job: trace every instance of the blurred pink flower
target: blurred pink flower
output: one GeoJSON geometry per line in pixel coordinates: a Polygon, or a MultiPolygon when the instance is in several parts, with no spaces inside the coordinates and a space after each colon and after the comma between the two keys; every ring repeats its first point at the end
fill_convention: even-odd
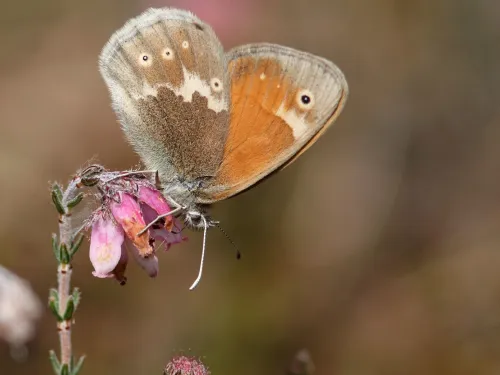
{"type": "MultiPolygon", "coordinates": [[[[28,282],[0,265],[0,341],[5,340],[11,347],[14,358],[19,360],[24,359],[27,352],[25,345],[35,334],[35,327],[43,312],[43,306],[38,297],[28,282]]],[[[3,367],[5,363],[3,360],[3,367]]]]}
{"type": "Polygon", "coordinates": [[[210,25],[214,30],[220,39],[225,43],[233,41],[231,44],[241,41],[246,35],[249,29],[254,27],[255,23],[260,21],[259,14],[263,12],[263,7],[273,0],[268,0],[265,2],[261,0],[241,0],[237,1],[231,0],[172,0],[168,4],[163,0],[142,0],[143,7],[160,7],[169,6],[187,10],[192,12],[203,21],[210,25]]]}
{"type": "Polygon", "coordinates": [[[195,359],[184,356],[179,356],[173,358],[167,365],[164,370],[164,375],[210,375],[210,372],[202,362],[195,359]]]}

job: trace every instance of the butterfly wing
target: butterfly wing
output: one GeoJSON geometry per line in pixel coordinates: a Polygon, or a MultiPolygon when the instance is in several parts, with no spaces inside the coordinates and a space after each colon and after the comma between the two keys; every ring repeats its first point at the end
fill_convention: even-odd
{"type": "Polygon", "coordinates": [[[348,86],[343,74],[333,63],[319,57],[282,46],[267,44],[256,44],[238,47],[228,53],[229,69],[231,84],[231,112],[228,137],[225,144],[222,162],[214,179],[197,195],[199,203],[211,203],[234,195],[250,187],[271,173],[286,166],[314,143],[335,120],[342,110],[348,95],[348,86]]]}
{"type": "Polygon", "coordinates": [[[230,94],[225,54],[221,45],[211,28],[188,11],[165,8],[161,9],[150,9],[128,22],[112,36],[100,55],[99,64],[101,73],[109,89],[114,109],[118,116],[125,134],[148,168],[158,170],[163,182],[181,181],[191,188],[198,180],[213,177],[221,164],[224,146],[228,133],[230,94]]]}

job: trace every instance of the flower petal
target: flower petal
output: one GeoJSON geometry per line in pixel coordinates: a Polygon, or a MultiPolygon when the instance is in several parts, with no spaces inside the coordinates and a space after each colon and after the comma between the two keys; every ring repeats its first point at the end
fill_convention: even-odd
{"type": "Polygon", "coordinates": [[[165,243],[165,250],[169,250],[172,245],[180,243],[187,240],[187,237],[182,234],[180,227],[176,219],[174,222],[174,227],[172,232],[170,232],[165,229],[152,229],[151,234],[155,239],[155,240],[160,242],[160,245],[165,243]]]}
{"type": "MultiPolygon", "coordinates": [[[[173,245],[188,240],[181,232],[181,225],[179,221],[174,217],[171,224],[171,231],[159,226],[153,225],[150,230],[150,235],[161,244],[165,244],[165,250],[167,250],[173,245]]],[[[149,205],[142,203],[141,206],[143,213],[145,219],[148,224],[152,221],[157,217],[156,213],[149,205]]]]}
{"type": "Polygon", "coordinates": [[[124,233],[121,227],[117,226],[111,219],[107,220],[100,216],[94,223],[92,227],[91,239],[89,256],[95,271],[92,273],[97,277],[107,277],[115,268],[119,262],[121,257],[121,247],[124,240],[124,233]]]}
{"type": "Polygon", "coordinates": [[[157,276],[159,270],[159,266],[158,259],[155,255],[151,255],[147,257],[142,256],[139,251],[133,243],[129,239],[125,239],[125,244],[127,248],[137,262],[146,272],[149,276],[153,278],[157,276]]]}
{"type": "Polygon", "coordinates": [[[140,256],[147,257],[154,253],[150,241],[149,232],[147,231],[139,236],[138,233],[143,230],[146,224],[139,204],[134,197],[127,193],[119,192],[119,202],[111,201],[110,208],[115,219],[123,228],[127,236],[133,243],[139,252],[140,256]]]}
{"type": "Polygon", "coordinates": [[[164,370],[164,375],[209,375],[211,374],[207,367],[199,360],[191,357],[181,356],[177,356],[172,359],[167,365],[164,370]]]}
{"type": "MultiPolygon", "coordinates": [[[[144,186],[140,186],[138,196],[140,200],[153,209],[157,215],[150,221],[155,220],[156,216],[166,214],[172,210],[162,193],[160,191],[144,186]]],[[[170,214],[169,216],[165,217],[165,228],[170,229],[173,223],[173,218],[170,214]]]]}
{"type": "MultiPolygon", "coordinates": [[[[158,215],[155,210],[148,205],[144,203],[141,203],[140,206],[146,223],[148,224],[150,223],[157,218],[158,215]]],[[[156,227],[156,223],[152,225],[156,227]]]]}
{"type": "Polygon", "coordinates": [[[124,242],[121,247],[121,255],[120,260],[117,265],[113,271],[112,275],[121,285],[125,285],[127,278],[124,276],[128,261],[128,254],[126,246],[126,241],[124,241],[124,242]]]}

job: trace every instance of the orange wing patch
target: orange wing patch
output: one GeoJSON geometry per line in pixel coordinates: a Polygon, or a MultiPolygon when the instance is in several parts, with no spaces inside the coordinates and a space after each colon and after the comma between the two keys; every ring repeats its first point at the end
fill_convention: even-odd
{"type": "Polygon", "coordinates": [[[231,98],[232,106],[229,132],[224,151],[223,161],[217,176],[217,185],[232,187],[210,198],[218,200],[234,194],[235,190],[241,190],[240,185],[255,178],[261,174],[267,174],[269,167],[282,152],[292,147],[295,141],[293,129],[279,114],[294,111],[295,116],[299,117],[306,112],[299,110],[295,111],[295,100],[299,91],[285,75],[279,62],[269,58],[258,59],[248,57],[232,61],[229,66],[232,77],[231,98]]]}
{"type": "MultiPolygon", "coordinates": [[[[229,133],[224,151],[223,161],[217,178],[218,182],[228,186],[236,186],[252,177],[257,175],[269,165],[278,154],[292,145],[294,141],[292,130],[285,121],[275,114],[283,103],[288,107],[287,95],[293,90],[290,82],[283,78],[279,64],[269,59],[264,59],[256,63],[252,57],[236,61],[230,65],[230,71],[234,72],[231,91],[232,99],[232,108],[229,133]]],[[[225,196],[232,195],[232,188],[216,198],[222,200],[225,196]]]]}
{"type": "Polygon", "coordinates": [[[342,97],[347,91],[347,85],[342,74],[334,64],[318,57],[280,46],[259,44],[239,47],[229,53],[229,76],[231,83],[231,110],[228,136],[225,143],[222,161],[215,177],[195,193],[197,203],[207,204],[233,196],[252,186],[273,172],[286,166],[296,155],[311,146],[335,119],[343,105],[342,97]]]}

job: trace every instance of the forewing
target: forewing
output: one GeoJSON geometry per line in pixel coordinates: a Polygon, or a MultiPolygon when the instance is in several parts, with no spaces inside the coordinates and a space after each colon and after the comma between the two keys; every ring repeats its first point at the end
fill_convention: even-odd
{"type": "Polygon", "coordinates": [[[102,51],[99,62],[100,70],[110,91],[112,102],[126,136],[148,168],[158,170],[163,182],[179,180],[187,183],[214,176],[221,162],[228,131],[230,99],[230,94],[226,62],[222,46],[210,27],[189,12],[175,9],[150,9],[128,22],[113,35],[102,51]]]}

